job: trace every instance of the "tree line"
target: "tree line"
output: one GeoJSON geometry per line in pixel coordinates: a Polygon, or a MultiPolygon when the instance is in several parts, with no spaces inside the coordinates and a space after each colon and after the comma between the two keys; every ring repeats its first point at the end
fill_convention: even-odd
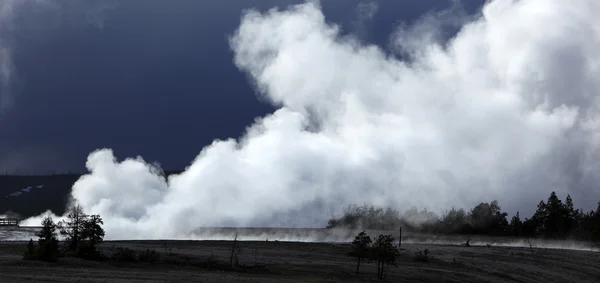
{"type": "Polygon", "coordinates": [[[57,224],[49,215],[42,220],[42,228],[35,234],[38,238],[37,246],[34,244],[33,239],[30,239],[25,253],[22,259],[29,260],[56,261],[60,256],[73,255],[81,258],[90,259],[100,259],[104,256],[96,250],[96,245],[102,242],[104,237],[105,233],[102,227],[103,221],[100,215],[88,215],[84,213],[83,209],[80,205],[76,204],[69,209],[65,220],[61,220],[57,224]],[[59,235],[63,237],[64,246],[60,247],[59,235]]]}
{"type": "Polygon", "coordinates": [[[487,203],[483,202],[469,210],[453,208],[440,216],[433,212],[413,207],[402,214],[393,208],[384,208],[366,205],[351,205],[344,209],[341,216],[333,218],[328,221],[327,228],[333,228],[338,227],[356,229],[383,230],[395,230],[401,227],[404,231],[413,232],[448,234],[461,234],[547,238],[562,239],[566,238],[600,242],[600,201],[596,210],[585,212],[581,209],[575,209],[572,198],[568,194],[563,202],[559,197],[553,191],[546,201],[540,201],[534,214],[528,218],[522,218],[519,211],[509,219],[507,213],[502,211],[497,201],[487,203]]]}

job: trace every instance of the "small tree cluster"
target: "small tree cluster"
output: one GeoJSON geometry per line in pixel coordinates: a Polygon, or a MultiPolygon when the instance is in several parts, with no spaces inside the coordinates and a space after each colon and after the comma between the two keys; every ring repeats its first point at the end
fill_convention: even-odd
{"type": "Polygon", "coordinates": [[[42,220],[42,229],[35,234],[38,238],[38,247],[35,246],[33,240],[29,240],[26,253],[22,259],[29,260],[56,261],[58,253],[58,242],[56,230],[56,225],[50,216],[47,217],[42,220]]]}
{"type": "Polygon", "coordinates": [[[80,205],[76,204],[69,209],[66,220],[61,220],[57,225],[49,216],[43,219],[41,230],[35,234],[39,238],[37,248],[33,243],[33,239],[28,243],[27,250],[23,258],[26,259],[34,259],[48,261],[53,261],[57,258],[59,251],[58,233],[65,238],[67,245],[67,250],[76,252],[77,256],[90,259],[98,259],[103,258],[101,254],[96,252],[95,245],[103,241],[105,233],[101,226],[103,222],[100,215],[86,215],[80,205]]]}
{"type": "Polygon", "coordinates": [[[68,211],[66,220],[61,220],[58,224],[58,228],[60,235],[64,237],[67,244],[68,245],[67,250],[76,252],[80,257],[96,256],[96,245],[102,242],[104,237],[105,233],[102,227],[103,223],[102,218],[98,215],[88,215],[84,213],[83,209],[79,204],[75,204],[68,211]]]}
{"type": "Polygon", "coordinates": [[[531,218],[527,218],[522,222],[517,218],[510,222],[515,222],[515,233],[525,236],[540,236],[550,238],[562,238],[571,237],[594,241],[600,241],[600,210],[600,203],[599,201],[597,209],[586,213],[579,209],[575,209],[572,198],[568,194],[563,203],[558,197],[555,192],[552,192],[546,202],[540,201],[534,214],[531,218]]]}
{"type": "Polygon", "coordinates": [[[352,249],[349,254],[349,255],[357,258],[356,274],[359,274],[360,264],[363,259],[367,259],[372,262],[377,262],[377,276],[381,279],[385,278],[386,272],[390,264],[396,266],[396,260],[400,253],[398,249],[393,244],[395,238],[391,235],[385,235],[381,234],[376,237],[374,242],[371,238],[365,231],[361,231],[355,238],[352,243],[352,249]]]}

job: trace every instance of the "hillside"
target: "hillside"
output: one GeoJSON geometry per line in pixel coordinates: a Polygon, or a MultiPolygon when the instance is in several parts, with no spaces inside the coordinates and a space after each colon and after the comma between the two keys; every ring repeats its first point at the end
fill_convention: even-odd
{"type": "MultiPolygon", "coordinates": [[[[38,215],[49,209],[57,214],[63,214],[73,185],[83,174],[57,174],[55,175],[0,175],[0,214],[4,214],[8,212],[17,214],[24,218],[38,215]]],[[[182,171],[167,171],[166,175],[176,174],[182,171]]]]}
{"type": "Polygon", "coordinates": [[[63,214],[72,186],[79,178],[81,174],[62,174],[60,175],[34,176],[21,175],[23,176],[0,176],[0,213],[4,213],[8,211],[16,213],[23,217],[35,216],[49,209],[56,213],[63,214]]]}

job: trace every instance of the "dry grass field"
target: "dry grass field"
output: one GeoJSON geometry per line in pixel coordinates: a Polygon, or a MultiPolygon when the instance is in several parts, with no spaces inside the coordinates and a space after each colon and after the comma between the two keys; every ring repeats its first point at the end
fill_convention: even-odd
{"type": "Polygon", "coordinates": [[[232,268],[229,263],[233,241],[106,241],[99,248],[107,255],[114,253],[118,247],[126,247],[137,251],[154,250],[160,253],[160,259],[154,263],[137,262],[91,261],[65,257],[54,263],[27,261],[21,259],[27,242],[5,241],[0,243],[0,283],[17,282],[311,282],[600,282],[600,252],[532,248],[490,247],[464,247],[460,246],[403,244],[397,267],[389,267],[387,279],[379,280],[376,276],[376,266],[372,263],[362,263],[360,275],[355,275],[356,259],[345,256],[349,249],[349,244],[336,244],[266,241],[238,241],[238,266],[232,268]],[[414,252],[428,248],[430,257],[428,262],[416,261],[414,252]]]}

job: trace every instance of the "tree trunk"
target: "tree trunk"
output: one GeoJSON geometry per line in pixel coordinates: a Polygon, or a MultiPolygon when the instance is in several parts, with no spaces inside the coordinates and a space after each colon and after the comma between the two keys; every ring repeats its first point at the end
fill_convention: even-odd
{"type": "Polygon", "coordinates": [[[78,238],[78,233],[79,233],[77,229],[76,228],[73,232],[74,235],[73,236],[71,240],[72,241],[71,245],[71,249],[75,251],[77,248],[79,239],[78,238]]]}
{"type": "Polygon", "coordinates": [[[399,248],[401,247],[402,239],[402,227],[400,227],[399,230],[399,242],[398,246],[399,248]]]}
{"type": "Polygon", "coordinates": [[[359,274],[359,270],[361,258],[359,256],[358,258],[356,270],[356,274],[359,274]]]}

